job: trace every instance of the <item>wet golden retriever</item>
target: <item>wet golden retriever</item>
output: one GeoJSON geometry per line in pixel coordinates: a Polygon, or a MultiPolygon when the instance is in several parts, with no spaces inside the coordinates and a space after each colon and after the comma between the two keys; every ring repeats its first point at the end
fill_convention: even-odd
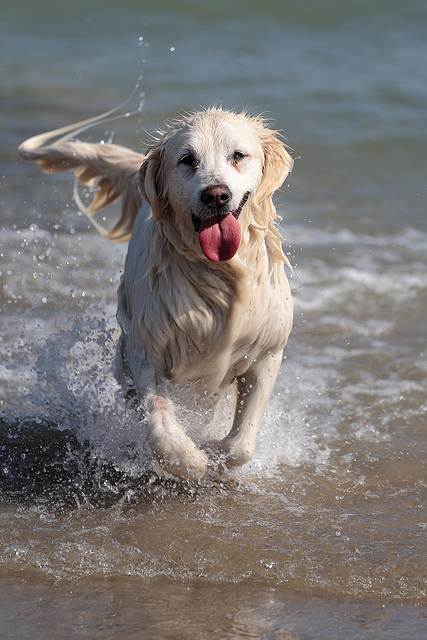
{"type": "Polygon", "coordinates": [[[293,304],[284,266],[288,261],[282,250],[272,197],[292,169],[292,160],[281,140],[261,118],[214,108],[181,118],[160,134],[146,156],[114,144],[88,143],[71,139],[87,126],[90,121],[28,139],[18,149],[25,159],[37,161],[44,173],[73,169],[78,180],[98,191],[87,213],[92,214],[122,196],[122,217],[107,237],[114,240],[130,240],[124,272],[118,292],[118,319],[122,330],[119,351],[124,371],[130,372],[137,395],[144,403],[149,444],[163,469],[178,478],[198,481],[204,476],[210,462],[230,468],[246,463],[253,456],[258,428],[281,363],[282,353],[292,326],[293,304]],[[169,392],[171,385],[190,385],[217,401],[231,385],[237,390],[237,400],[231,429],[224,438],[203,448],[196,445],[177,420],[169,392]]]}

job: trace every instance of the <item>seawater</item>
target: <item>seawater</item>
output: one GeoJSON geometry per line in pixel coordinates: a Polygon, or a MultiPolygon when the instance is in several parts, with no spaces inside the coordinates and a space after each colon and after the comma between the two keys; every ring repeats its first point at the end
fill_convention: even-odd
{"type": "MultiPolygon", "coordinates": [[[[426,528],[425,497],[427,246],[425,163],[426,131],[426,5],[421,2],[253,2],[126,2],[22,3],[1,9],[1,174],[0,488],[0,626],[2,638],[64,638],[84,633],[93,638],[311,638],[330,637],[421,638],[425,628],[426,528]],[[122,399],[111,371],[118,331],[115,319],[116,291],[127,247],[107,243],[94,232],[72,202],[72,176],[46,176],[17,157],[17,146],[27,136],[104,112],[126,97],[142,72],[141,86],[130,109],[145,104],[136,116],[88,132],[87,140],[111,139],[142,151],[150,144],[150,133],[181,112],[216,103],[266,114],[285,135],[295,157],[295,172],[277,197],[295,302],[295,326],[263,424],[254,461],[227,481],[186,488],[160,481],[152,474],[137,412],[122,399]]],[[[203,411],[197,406],[183,416],[189,427],[206,423],[203,411]]]]}

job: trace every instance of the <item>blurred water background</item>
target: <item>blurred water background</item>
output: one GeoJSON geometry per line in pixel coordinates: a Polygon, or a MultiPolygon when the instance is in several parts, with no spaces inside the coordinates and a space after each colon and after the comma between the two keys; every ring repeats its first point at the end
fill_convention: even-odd
{"type": "Polygon", "coordinates": [[[154,638],[420,639],[426,631],[426,568],[425,455],[427,411],[427,226],[426,203],[427,96],[427,4],[419,0],[304,0],[101,1],[48,2],[3,2],[0,23],[0,166],[0,324],[0,634],[2,638],[154,638]],[[95,115],[122,102],[143,75],[131,106],[138,114],[87,133],[88,140],[108,139],[143,151],[165,118],[215,103],[268,115],[285,135],[296,159],[293,175],[277,197],[287,252],[294,267],[295,326],[261,431],[255,459],[230,482],[183,491],[173,484],[160,483],[148,474],[137,417],[120,401],[110,367],[117,335],[115,317],[116,291],[126,247],[107,243],[88,224],[72,202],[72,177],[62,173],[49,178],[17,156],[17,145],[28,136],[95,115]]]}

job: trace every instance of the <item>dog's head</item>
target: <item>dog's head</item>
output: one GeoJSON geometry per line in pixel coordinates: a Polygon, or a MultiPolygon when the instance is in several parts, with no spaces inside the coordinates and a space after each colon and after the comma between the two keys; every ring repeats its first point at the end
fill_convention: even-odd
{"type": "Polygon", "coordinates": [[[188,116],[178,122],[167,132],[162,134],[159,140],[148,153],[140,171],[140,188],[143,196],[151,206],[154,218],[158,221],[173,216],[178,217],[181,228],[191,232],[194,238],[199,238],[200,247],[207,258],[215,262],[230,260],[238,250],[241,239],[239,217],[248,200],[255,207],[265,209],[266,201],[270,200],[274,191],[279,188],[292,168],[292,160],[280,139],[258,118],[214,108],[188,116]]]}

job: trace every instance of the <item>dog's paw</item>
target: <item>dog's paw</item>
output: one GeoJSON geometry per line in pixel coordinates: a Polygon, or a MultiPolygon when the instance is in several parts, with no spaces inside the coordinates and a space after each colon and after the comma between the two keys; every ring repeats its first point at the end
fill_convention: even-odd
{"type": "Polygon", "coordinates": [[[251,460],[253,455],[253,448],[243,443],[237,443],[226,437],[222,440],[209,442],[204,448],[208,454],[209,460],[209,468],[212,470],[216,469],[218,474],[224,474],[238,467],[242,466],[251,460]]]}
{"type": "Polygon", "coordinates": [[[208,459],[205,453],[199,449],[194,445],[193,451],[189,451],[187,446],[185,452],[181,449],[180,451],[170,451],[167,453],[163,452],[160,457],[156,451],[157,457],[160,465],[163,470],[182,481],[193,482],[198,482],[204,477],[208,467],[208,459]]]}
{"type": "Polygon", "coordinates": [[[187,481],[200,481],[206,473],[208,462],[208,458],[205,452],[201,451],[175,420],[171,403],[167,400],[157,397],[151,406],[152,410],[148,422],[149,444],[162,469],[176,478],[187,481]]]}

